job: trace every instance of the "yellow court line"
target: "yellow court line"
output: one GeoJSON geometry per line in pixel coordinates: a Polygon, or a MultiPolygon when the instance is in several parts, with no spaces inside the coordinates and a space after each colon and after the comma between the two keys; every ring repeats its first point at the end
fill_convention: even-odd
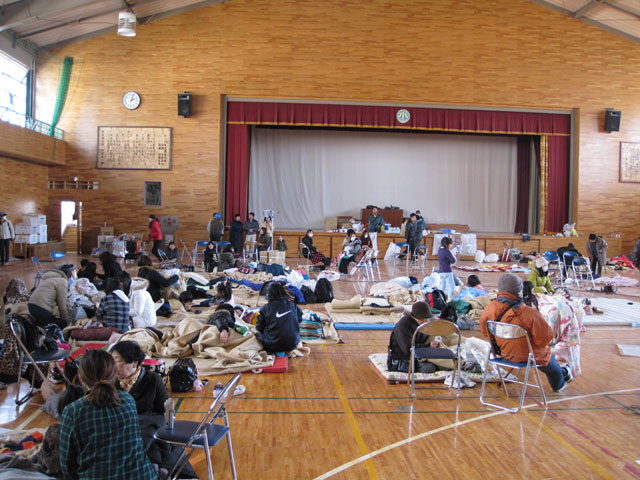
{"type": "MultiPolygon", "coordinates": [[[[329,371],[330,374],[333,380],[344,409],[345,413],[361,453],[365,455],[369,454],[369,451],[360,432],[355,416],[350,406],[342,385],[340,381],[335,368],[331,360],[330,355],[326,355],[329,371]]],[[[372,461],[366,458],[365,463],[369,476],[373,480],[377,480],[379,478],[372,461]]],[[[326,345],[322,345],[323,353],[328,353],[326,345]]]]}
{"type": "MultiPolygon", "coordinates": [[[[331,477],[351,467],[363,462],[368,461],[372,458],[393,449],[426,437],[467,424],[488,418],[509,413],[506,411],[497,411],[491,413],[485,414],[465,420],[456,422],[416,435],[409,437],[366,454],[313,479],[316,480],[323,480],[331,477]]],[[[546,402],[549,404],[581,399],[598,396],[635,392],[640,391],[640,388],[627,389],[614,391],[594,393],[571,397],[564,397],[546,402]]],[[[523,410],[538,406],[537,402],[523,407],[523,410]]]]}

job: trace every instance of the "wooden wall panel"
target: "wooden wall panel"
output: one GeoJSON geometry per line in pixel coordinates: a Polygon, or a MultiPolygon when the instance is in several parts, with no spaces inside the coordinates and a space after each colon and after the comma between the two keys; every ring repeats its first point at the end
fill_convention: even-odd
{"type": "MultiPolygon", "coordinates": [[[[623,246],[629,249],[640,232],[640,184],[618,184],[619,141],[637,141],[640,136],[640,45],[524,0],[453,1],[391,0],[331,0],[316,2],[309,0],[233,0],[139,26],[136,38],[119,37],[114,33],[69,46],[53,53],[75,58],[68,100],[60,123],[67,141],[67,167],[52,170],[52,178],[100,179],[102,187],[85,211],[85,226],[96,228],[106,217],[121,231],[144,228],[147,213],[180,215],[180,235],[190,242],[199,237],[213,211],[220,208],[221,94],[238,97],[486,106],[525,108],[578,109],[579,177],[577,183],[578,230],[602,233],[622,232],[623,246]],[[167,172],[95,170],[96,134],[98,125],[173,126],[173,171],[167,172]],[[143,180],[163,180],[163,206],[149,209],[142,205],[143,180]],[[621,133],[603,132],[604,109],[609,106],[622,111],[621,133]],[[194,93],[193,115],[186,119],[177,116],[177,93],[187,90],[194,93]],[[121,96],[130,89],[141,93],[141,107],[129,112],[121,106],[121,96]]],[[[59,69],[56,57],[41,57],[37,81],[37,112],[46,121],[53,109],[59,69]]]]}
{"type": "Polygon", "coordinates": [[[4,122],[0,120],[0,154],[7,157],[30,161],[45,165],[65,165],[65,142],[38,132],[4,122]]]}

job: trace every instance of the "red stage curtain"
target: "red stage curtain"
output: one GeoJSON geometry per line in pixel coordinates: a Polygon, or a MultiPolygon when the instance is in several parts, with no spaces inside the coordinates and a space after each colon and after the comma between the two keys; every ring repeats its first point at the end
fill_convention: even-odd
{"type": "Polygon", "coordinates": [[[549,168],[548,191],[547,213],[546,222],[546,231],[551,232],[561,232],[563,226],[568,220],[569,188],[569,137],[559,136],[549,136],[549,168]]]}
{"type": "Polygon", "coordinates": [[[247,212],[248,180],[249,174],[250,148],[249,142],[248,125],[228,125],[227,130],[226,190],[225,219],[226,223],[230,223],[235,213],[239,213],[244,219],[247,212]]]}
{"type": "Polygon", "coordinates": [[[397,120],[396,113],[401,107],[356,105],[281,103],[255,102],[232,102],[228,103],[228,123],[233,124],[247,124],[316,126],[389,128],[462,132],[520,134],[570,135],[570,116],[566,114],[557,114],[459,109],[407,107],[411,119],[404,125],[397,120]]]}
{"type": "Polygon", "coordinates": [[[516,216],[515,233],[528,233],[529,202],[530,184],[531,141],[530,136],[519,136],[517,146],[517,193],[516,216]]]}

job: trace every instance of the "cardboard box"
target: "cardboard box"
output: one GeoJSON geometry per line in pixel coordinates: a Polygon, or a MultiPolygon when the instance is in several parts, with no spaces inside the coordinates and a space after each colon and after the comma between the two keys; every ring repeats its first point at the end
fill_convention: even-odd
{"type": "Polygon", "coordinates": [[[260,252],[259,258],[259,262],[268,264],[269,262],[269,252],[263,251],[265,252],[260,252]]]}
{"type": "Polygon", "coordinates": [[[39,226],[37,225],[33,225],[24,223],[20,223],[15,226],[15,231],[16,235],[29,235],[36,234],[36,236],[39,232],[39,226]]]}
{"type": "Polygon", "coordinates": [[[100,230],[100,235],[105,236],[113,236],[114,234],[114,227],[101,227],[100,230]]]}
{"type": "Polygon", "coordinates": [[[39,239],[37,234],[34,234],[30,235],[16,235],[15,241],[16,243],[31,244],[37,244],[39,239]]]}
{"type": "Polygon", "coordinates": [[[48,228],[46,224],[44,225],[38,225],[38,234],[40,235],[44,235],[46,236],[48,232],[48,228]]]}
{"type": "Polygon", "coordinates": [[[23,223],[28,223],[34,225],[46,225],[46,215],[34,214],[30,215],[25,215],[23,218],[23,223]]]}
{"type": "Polygon", "coordinates": [[[325,231],[333,230],[337,230],[338,228],[338,217],[326,217],[325,220],[325,231]]]}
{"type": "Polygon", "coordinates": [[[272,264],[276,264],[285,265],[286,261],[285,260],[286,252],[282,251],[275,250],[269,252],[269,263],[272,264]]]}
{"type": "Polygon", "coordinates": [[[47,243],[47,239],[48,237],[46,232],[43,234],[39,234],[38,237],[38,243],[47,243]]]}

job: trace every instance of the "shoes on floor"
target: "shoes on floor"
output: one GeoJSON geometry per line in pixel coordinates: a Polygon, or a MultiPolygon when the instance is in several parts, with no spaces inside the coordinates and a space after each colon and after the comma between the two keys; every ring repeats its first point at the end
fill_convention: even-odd
{"type": "Polygon", "coordinates": [[[566,364],[563,368],[563,373],[565,381],[567,384],[571,382],[572,381],[574,377],[573,378],[572,368],[570,364],[566,364]]]}

